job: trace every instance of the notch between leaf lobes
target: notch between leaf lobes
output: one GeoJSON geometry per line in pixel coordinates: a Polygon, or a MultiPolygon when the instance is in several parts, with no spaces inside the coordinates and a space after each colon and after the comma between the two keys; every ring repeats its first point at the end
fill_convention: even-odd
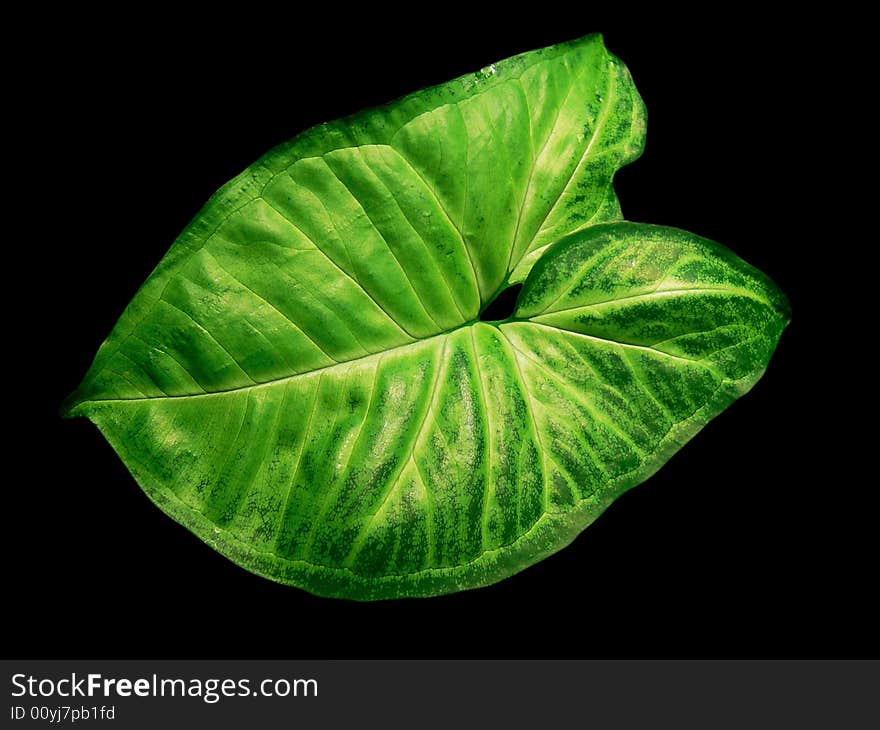
{"type": "Polygon", "coordinates": [[[478,320],[485,322],[494,322],[506,320],[512,318],[515,310],[519,294],[522,288],[522,283],[518,283],[507,287],[499,292],[483,309],[479,315],[478,320]]]}

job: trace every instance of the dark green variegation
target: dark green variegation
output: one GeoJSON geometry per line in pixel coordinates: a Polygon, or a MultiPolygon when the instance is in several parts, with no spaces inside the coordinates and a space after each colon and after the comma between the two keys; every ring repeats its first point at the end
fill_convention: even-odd
{"type": "Polygon", "coordinates": [[[361,599],[430,595],[491,584],[565,546],[619,494],[648,477],[703,425],[758,380],[788,319],[787,302],[770,281],[716,243],[673,229],[622,222],[611,182],[616,170],[641,153],[645,121],[643,107],[625,67],[593,36],[522,55],[375,110],[314,128],[268,154],[219,191],[185,230],[124,312],[76,393],[64,404],[67,415],[87,415],[102,431],[152,500],[232,560],[257,573],[319,594],[361,599]],[[524,281],[514,316],[502,322],[479,322],[478,315],[499,291],[524,281]]]}

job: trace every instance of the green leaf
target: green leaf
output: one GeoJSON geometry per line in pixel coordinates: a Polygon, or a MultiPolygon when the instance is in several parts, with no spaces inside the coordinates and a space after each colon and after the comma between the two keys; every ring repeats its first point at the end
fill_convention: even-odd
{"type": "Polygon", "coordinates": [[[784,298],[767,279],[718,245],[674,229],[606,221],[620,218],[611,182],[614,171],[641,152],[645,113],[625,67],[592,37],[516,57],[378,109],[315,128],[271,152],[218,192],[185,230],[121,316],[80,386],[65,404],[66,415],[85,415],[96,423],[153,502],[221,552],[251,571],[325,595],[362,599],[438,594],[493,583],[564,547],[620,493],[649,476],[694,433],[760,377],[789,314],[784,298]],[[525,278],[514,316],[501,323],[478,322],[478,315],[500,289],[525,278]]]}

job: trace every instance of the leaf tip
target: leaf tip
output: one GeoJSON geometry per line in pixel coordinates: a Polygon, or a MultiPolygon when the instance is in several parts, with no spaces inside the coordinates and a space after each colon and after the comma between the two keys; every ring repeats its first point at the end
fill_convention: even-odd
{"type": "Polygon", "coordinates": [[[779,324],[779,331],[784,330],[791,321],[792,317],[792,306],[789,298],[775,282],[766,275],[762,275],[765,285],[764,289],[767,305],[772,311],[779,324]]]}
{"type": "Polygon", "coordinates": [[[82,397],[79,388],[65,398],[60,405],[58,411],[59,416],[64,419],[68,419],[84,415],[84,410],[85,401],[82,397]]]}

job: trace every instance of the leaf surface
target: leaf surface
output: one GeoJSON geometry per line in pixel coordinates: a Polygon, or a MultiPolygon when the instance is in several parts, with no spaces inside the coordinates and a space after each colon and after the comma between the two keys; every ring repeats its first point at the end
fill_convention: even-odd
{"type": "Polygon", "coordinates": [[[362,599],[436,594],[492,583],[566,545],[620,493],[650,475],[697,430],[758,379],[787,320],[787,303],[770,281],[718,245],[671,228],[605,222],[621,215],[610,183],[615,170],[641,152],[644,110],[625,67],[593,36],[503,61],[477,74],[411,95],[389,106],[315,128],[273,151],[219,191],[179,238],[127,308],[65,409],[95,422],[153,501],[220,551],[254,572],[322,594],[362,599]],[[507,284],[525,280],[513,318],[499,323],[478,322],[479,313],[507,284]]]}

